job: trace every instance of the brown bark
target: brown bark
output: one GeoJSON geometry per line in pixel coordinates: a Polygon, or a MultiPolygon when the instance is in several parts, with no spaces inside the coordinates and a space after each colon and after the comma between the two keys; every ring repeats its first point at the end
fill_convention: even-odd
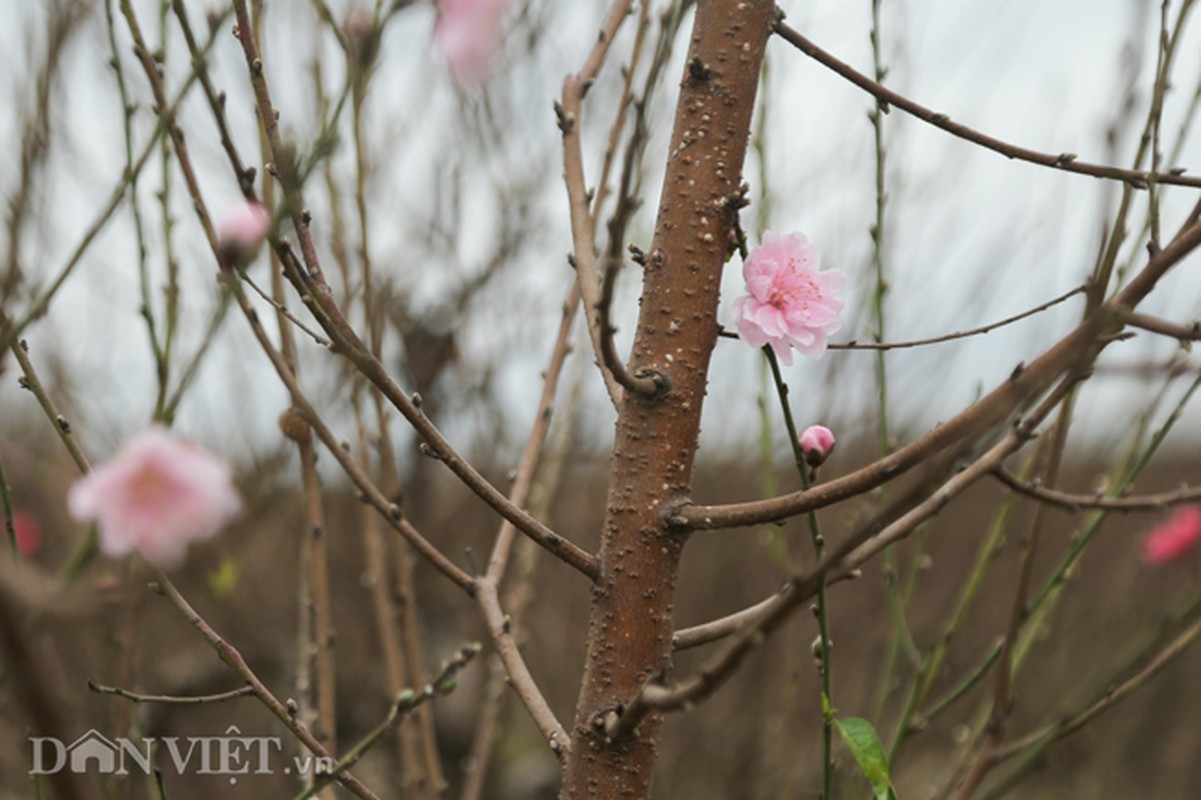
{"type": "Polygon", "coordinates": [[[763,0],[702,0],[698,5],[678,104],[652,248],[647,260],[639,321],[631,361],[632,374],[648,371],[666,379],[666,389],[654,397],[626,391],[619,411],[600,556],[601,574],[593,593],[586,664],[562,793],[563,798],[649,798],[659,720],[652,715],[626,741],[608,742],[596,723],[638,692],[644,681],[670,668],[673,595],[683,536],[666,525],[668,510],[688,500],[710,356],[718,334],[717,312],[720,282],[732,231],[731,197],[739,187],[763,52],[776,14],[774,3],[763,0]]]}

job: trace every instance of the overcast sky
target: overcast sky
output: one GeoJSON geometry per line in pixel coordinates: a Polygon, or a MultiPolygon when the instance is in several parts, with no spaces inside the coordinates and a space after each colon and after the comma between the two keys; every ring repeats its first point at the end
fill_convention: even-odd
{"type": "MultiPolygon", "coordinates": [[[[532,44],[516,11],[502,69],[484,97],[469,98],[469,116],[502,118],[503,137],[483,146],[461,128],[463,101],[428,45],[434,10],[423,2],[397,16],[388,31],[369,111],[369,143],[379,153],[373,185],[374,253],[379,262],[409,264],[405,285],[425,302],[436,303],[459,272],[478,268],[495,238],[499,212],[489,187],[533,181],[543,222],[526,244],[526,266],[497,285],[500,296],[462,322],[465,371],[492,362],[519,441],[569,278],[563,255],[570,247],[551,101],[594,37],[601,7],[534,2],[528,12],[548,25],[532,44]],[[406,262],[413,232],[421,229],[452,181],[465,197],[456,244],[441,258],[406,262]]],[[[1140,0],[1051,0],[1015,3],[957,0],[882,3],[882,39],[889,86],[959,121],[1020,145],[1128,165],[1145,114],[1154,64],[1159,4],[1140,0]],[[1122,53],[1138,58],[1133,112],[1120,114],[1130,71],[1122,53]],[[1106,145],[1105,130],[1118,124],[1116,152],[1106,145]]],[[[885,117],[890,201],[885,235],[890,282],[887,339],[912,339],[972,327],[1025,310],[1083,282],[1118,197],[1113,184],[1003,159],[895,111],[885,117]]],[[[868,96],[776,38],[769,46],[766,152],[771,229],[803,232],[821,249],[825,263],[852,276],[841,341],[869,338],[863,302],[870,284],[875,165],[868,96]]],[[[140,319],[131,217],[124,210],[112,221],[48,317],[27,333],[36,354],[62,359],[95,426],[83,434],[102,449],[145,422],[153,405],[153,371],[140,319]]],[[[67,55],[57,106],[64,138],[29,236],[30,260],[47,273],[62,264],[123,170],[121,127],[102,11],[100,3],[67,55]]],[[[1078,298],[1047,314],[978,339],[891,354],[889,364],[894,420],[905,438],[954,413],[1065,333],[1080,315],[1078,298]]],[[[284,394],[238,318],[233,317],[178,420],[182,430],[234,450],[254,445],[284,405],[284,394]]],[[[821,420],[869,437],[873,426],[872,354],[832,353],[819,365],[801,359],[789,372],[801,424],[821,420]]],[[[288,17],[274,2],[267,63],[284,127],[302,139],[312,133],[309,4],[288,17]]],[[[709,446],[753,439],[758,358],[739,342],[719,343],[703,436],[709,446]]],[[[783,2],[789,24],[861,71],[871,72],[870,1],[783,2]]],[[[1,88],[15,109],[30,92],[28,65],[37,62],[44,4],[2,0],[15,23],[0,27],[1,88]]],[[[181,343],[194,346],[214,297],[212,273],[177,180],[176,214],[185,224],[179,242],[189,312],[181,343]]],[[[211,206],[218,210],[238,196],[198,94],[183,117],[211,206]]],[[[1104,443],[1115,413],[1136,413],[1148,383],[1103,376],[1082,400],[1080,436],[1104,443]]],[[[644,210],[629,234],[647,248],[683,45],[653,106],[644,210]]],[[[212,67],[246,154],[254,153],[253,116],[237,43],[228,33],[219,38],[212,67]]],[[[1162,125],[1166,142],[1172,144],[1201,74],[1197,30],[1188,30],[1162,125]]],[[[1149,299],[1146,309],[1183,322],[1199,317],[1197,267],[1188,263],[1149,299]]],[[[595,178],[617,78],[614,60],[585,109],[588,174],[595,178]]],[[[1125,364],[1172,355],[1174,346],[1145,337],[1113,347],[1102,363],[1125,364]]],[[[586,367],[567,372],[586,379],[585,401],[599,448],[610,432],[612,415],[586,367]]],[[[1164,228],[1170,231],[1191,204],[1189,189],[1164,193],[1164,228]]],[[[636,274],[621,278],[623,345],[635,318],[636,274]]],[[[144,107],[150,94],[131,57],[124,62],[131,92],[144,107]]],[[[176,87],[188,66],[173,39],[168,50],[168,82],[176,87]]],[[[1201,165],[1201,135],[1189,132],[1178,165],[1201,165]]],[[[19,119],[7,114],[0,135],[7,152],[16,152],[19,119]]],[[[337,388],[330,376],[311,370],[316,396],[330,398],[337,388]]],[[[723,310],[741,288],[734,263],[724,283],[723,310]]],[[[478,419],[444,420],[451,432],[468,439],[478,419]]],[[[27,402],[5,377],[0,408],[27,402]]],[[[0,167],[0,190],[10,196],[17,173],[0,167]]],[[[153,211],[157,165],[140,198],[153,211]]],[[[615,58],[628,58],[631,25],[615,45],[615,58]]],[[[143,112],[136,117],[143,142],[153,120],[143,112]]],[[[759,155],[752,155],[745,174],[755,183],[759,155]]],[[[141,2],[144,19],[154,20],[157,3],[141,2]]]]}

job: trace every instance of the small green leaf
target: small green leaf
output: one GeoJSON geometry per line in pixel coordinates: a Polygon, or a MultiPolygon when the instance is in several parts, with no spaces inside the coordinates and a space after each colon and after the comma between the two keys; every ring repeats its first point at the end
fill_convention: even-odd
{"type": "Polygon", "coordinates": [[[850,749],[861,770],[872,786],[876,800],[895,800],[896,796],[891,783],[886,755],[876,732],[869,722],[860,718],[845,718],[832,721],[850,749]]]}
{"type": "Polygon", "coordinates": [[[228,599],[236,589],[241,571],[238,564],[231,558],[225,557],[217,568],[207,574],[208,588],[211,594],[215,599],[222,600],[228,599]]]}

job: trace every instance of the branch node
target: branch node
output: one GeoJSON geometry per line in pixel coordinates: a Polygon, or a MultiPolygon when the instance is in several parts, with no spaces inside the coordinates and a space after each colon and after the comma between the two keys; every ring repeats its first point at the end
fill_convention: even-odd
{"type": "Polygon", "coordinates": [[[575,123],[575,115],[567,112],[562,104],[556,100],[553,104],[558,126],[564,136],[568,135],[573,130],[575,123]]]}

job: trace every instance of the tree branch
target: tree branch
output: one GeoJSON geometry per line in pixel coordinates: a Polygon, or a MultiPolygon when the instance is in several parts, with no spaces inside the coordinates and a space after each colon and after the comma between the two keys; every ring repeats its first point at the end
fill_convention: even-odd
{"type": "Polygon", "coordinates": [[[863,343],[852,341],[844,344],[832,343],[827,346],[832,350],[886,350],[919,347],[984,334],[1042,312],[1086,290],[1088,285],[1081,285],[1053,299],[1018,314],[984,326],[929,338],[897,342],[875,342],[863,343]]]}
{"type": "Polygon", "coordinates": [[[1123,320],[1127,325],[1180,340],[1184,342],[1201,340],[1201,321],[1195,321],[1190,324],[1175,323],[1153,316],[1130,311],[1123,315],[1123,320]]]}
{"type": "Polygon", "coordinates": [[[1201,177],[1184,176],[1182,169],[1173,169],[1165,173],[1129,169],[1080,161],[1074,153],[1053,154],[1040,152],[1008,143],[953,121],[946,114],[933,111],[881,85],[821,48],[781,21],[776,28],[777,33],[800,51],[877,98],[885,111],[892,105],[955,136],[994,151],[1006,157],[1060,170],[1100,178],[1122,181],[1137,189],[1146,189],[1150,183],[1178,185],[1201,188],[1201,177]]]}
{"type": "Polygon", "coordinates": [[[615,34],[629,12],[632,0],[615,0],[584,65],[579,72],[565,77],[560,101],[554,106],[562,134],[564,157],[564,178],[567,191],[574,252],[572,259],[578,278],[589,336],[595,350],[607,390],[615,408],[621,405],[622,385],[604,355],[604,331],[599,314],[600,296],[600,277],[596,258],[595,227],[590,209],[590,196],[584,172],[581,137],[581,113],[582,99],[596,78],[615,34]]]}
{"type": "Polygon", "coordinates": [[[504,664],[510,683],[557,758],[563,763],[571,751],[571,739],[557,719],[529,671],[521,654],[511,628],[511,622],[500,606],[496,585],[487,579],[479,579],[475,585],[475,596],[499,656],[504,664]]]}
{"type": "Polygon", "coordinates": [[[1173,505],[1201,500],[1201,487],[1186,486],[1171,492],[1115,498],[1107,498],[1099,492],[1095,494],[1074,494],[1043,487],[1036,482],[1024,481],[1002,466],[992,472],[998,480],[1017,492],[1049,504],[1074,512],[1086,509],[1101,509],[1121,511],[1159,511],[1173,505]]]}
{"type": "Polygon", "coordinates": [[[1083,350],[1095,343],[1102,349],[1111,342],[1121,315],[1141,301],[1163,275],[1201,243],[1201,224],[1194,222],[1180,232],[1169,245],[1151,257],[1145,267],[1128,285],[1028,366],[1019,366],[1007,381],[951,420],[942,424],[890,455],[847,475],[812,488],[765,500],[714,506],[686,504],[670,511],[669,523],[684,529],[713,529],[760,524],[779,520],[828,505],[870,490],[892,479],[956,442],[968,441],[998,423],[1044,389],[1061,373],[1072,366],[1083,350]]]}
{"type": "Polygon", "coordinates": [[[804,602],[815,595],[821,586],[846,577],[889,546],[905,537],[920,525],[940,512],[952,499],[989,472],[1032,437],[1037,426],[1067,395],[1076,380],[1066,380],[1004,438],[969,466],[952,477],[936,492],[877,535],[864,531],[843,541],[809,573],[794,578],[772,598],[763,603],[756,619],[745,626],[727,649],[706,663],[697,673],[670,686],[664,684],[661,676],[655,676],[628,702],[621,705],[602,720],[606,734],[615,739],[630,734],[651,712],[688,709],[707,698],[739,668],[747,656],[762,644],[804,602]]]}
{"type": "MultiPolygon", "coordinates": [[[[285,267],[286,274],[334,343],[334,349],[349,359],[362,374],[376,386],[425,441],[426,452],[445,464],[468,488],[498,513],[562,561],[594,580],[598,572],[593,556],[562,537],[515,505],[459,454],[420,408],[420,401],[408,396],[395,382],[358,336],[339,308],[321,269],[310,231],[308,214],[298,200],[300,188],[284,171],[278,173],[291,202],[285,201],[291,216],[304,264],[303,269],[287,243],[277,238],[271,241],[285,267]]],[[[264,67],[254,40],[245,0],[235,0],[234,6],[238,24],[237,32],[249,71],[259,111],[273,156],[278,160],[287,156],[281,143],[275,111],[264,75],[264,67]]]]}
{"type": "Polygon", "coordinates": [[[102,694],[110,694],[118,696],[136,703],[153,703],[183,705],[198,705],[223,702],[229,700],[256,694],[255,686],[249,685],[228,691],[209,695],[193,696],[152,695],[133,692],[117,687],[112,687],[98,684],[90,679],[86,682],[89,689],[94,692],[102,694]]]}
{"type": "MultiPolygon", "coordinates": [[[[288,728],[299,741],[317,757],[330,759],[334,758],[287,707],[276,698],[249,666],[236,648],[223,638],[195,611],[167,577],[160,572],[157,581],[151,587],[168,599],[201,634],[222,660],[236,673],[241,676],[254,691],[254,695],[278,719],[288,728]]],[[[343,771],[335,777],[338,783],[355,795],[366,800],[380,800],[373,792],[347,771],[343,771]]]]}

